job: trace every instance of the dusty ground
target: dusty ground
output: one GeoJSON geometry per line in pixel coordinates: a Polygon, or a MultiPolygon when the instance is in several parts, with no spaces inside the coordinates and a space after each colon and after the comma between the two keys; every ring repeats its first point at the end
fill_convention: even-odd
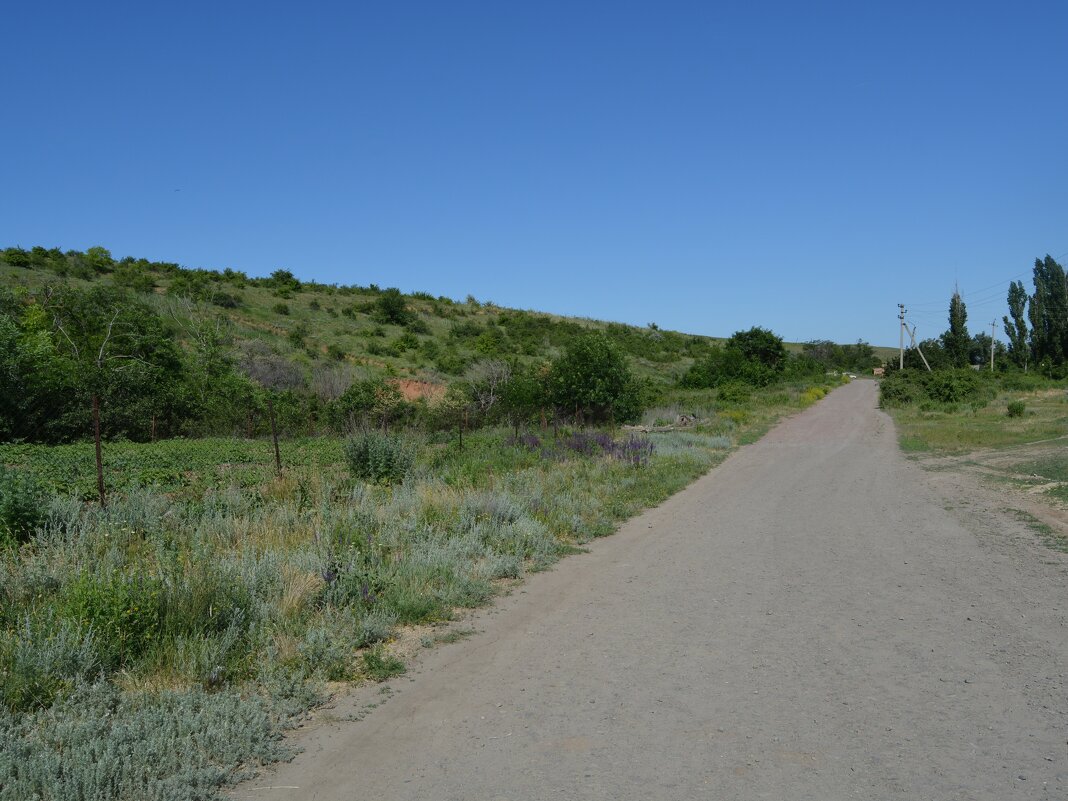
{"type": "Polygon", "coordinates": [[[1052,459],[1063,464],[1068,447],[1068,437],[1055,440],[997,449],[979,450],[963,455],[917,455],[910,457],[931,472],[948,474],[931,476],[931,480],[945,487],[947,492],[953,492],[951,487],[956,486],[958,494],[966,497],[979,492],[987,503],[998,503],[1001,507],[1017,510],[1023,519],[1032,519],[1035,528],[1046,529],[1055,547],[1068,550],[1068,504],[1063,501],[1063,489],[1068,483],[1055,477],[1040,474],[1033,469],[1052,459]]]}
{"type": "Polygon", "coordinates": [[[868,381],[850,384],[739,452],[694,485],[548,573],[534,576],[500,603],[463,624],[478,631],[463,641],[430,650],[406,677],[355,692],[297,737],[307,750],[292,763],[233,792],[242,799],[911,799],[1068,799],[1068,555],[1043,547],[1034,532],[980,490],[961,494],[959,476],[929,471],[899,455],[891,421],[876,409],[876,386],[868,381]]]}

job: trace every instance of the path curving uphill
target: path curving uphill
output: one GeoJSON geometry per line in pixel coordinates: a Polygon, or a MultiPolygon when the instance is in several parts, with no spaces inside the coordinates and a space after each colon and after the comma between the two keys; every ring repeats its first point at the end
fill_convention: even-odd
{"type": "MultiPolygon", "coordinates": [[[[656,509],[633,519],[587,554],[571,557],[476,618],[477,635],[428,653],[413,676],[393,680],[394,696],[361,721],[321,724],[299,736],[306,751],[291,763],[232,792],[236,799],[572,799],[939,799],[1068,799],[1068,556],[1044,549],[1028,531],[981,497],[945,498],[922,469],[899,455],[891,420],[878,410],[875,382],[857,381],[789,420],[656,509]]],[[[338,715],[384,697],[378,687],[362,689],[343,703],[338,715]]]]}

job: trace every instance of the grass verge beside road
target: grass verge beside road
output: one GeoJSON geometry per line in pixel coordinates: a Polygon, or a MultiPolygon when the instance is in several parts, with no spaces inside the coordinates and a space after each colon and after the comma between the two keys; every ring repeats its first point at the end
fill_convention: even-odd
{"type": "Polygon", "coordinates": [[[1042,389],[999,391],[990,403],[944,405],[914,404],[889,410],[897,425],[902,449],[930,468],[965,470],[1014,493],[1022,505],[1040,504],[1031,510],[1013,509],[1017,518],[1028,524],[1045,544],[1058,550],[1068,550],[1068,540],[1058,519],[1068,519],[1068,389],[1061,383],[1048,382],[1042,389]],[[1042,515],[1046,520],[1039,519],[1033,512],[1042,515]]]}
{"type": "Polygon", "coordinates": [[[916,405],[890,410],[899,428],[901,448],[908,452],[926,452],[948,454],[961,454],[983,449],[1001,449],[1052,440],[1068,435],[1068,391],[1062,387],[1030,391],[1002,391],[992,402],[982,405],[961,404],[944,406],[928,406],[916,405]],[[1008,415],[1008,406],[1015,401],[1024,403],[1024,413],[1016,418],[1008,415]]]}

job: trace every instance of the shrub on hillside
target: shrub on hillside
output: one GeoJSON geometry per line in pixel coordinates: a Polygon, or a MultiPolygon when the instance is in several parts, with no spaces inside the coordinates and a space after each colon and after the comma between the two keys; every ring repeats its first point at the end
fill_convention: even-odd
{"type": "Polygon", "coordinates": [[[381,378],[377,377],[355,380],[330,407],[330,415],[335,427],[343,429],[348,426],[365,425],[373,423],[385,426],[402,414],[405,404],[404,399],[396,385],[381,378]]]}
{"type": "Polygon", "coordinates": [[[406,329],[413,334],[420,334],[427,335],[431,334],[431,330],[428,324],[421,318],[411,315],[410,319],[406,326],[406,329]]]}
{"type": "Polygon", "coordinates": [[[382,292],[373,304],[371,314],[377,322],[385,324],[404,325],[410,322],[412,316],[407,306],[406,300],[398,288],[388,288],[382,292]]]}
{"type": "Polygon", "coordinates": [[[1022,417],[1025,413],[1026,409],[1025,404],[1022,400],[1015,400],[1008,403],[1006,412],[1007,416],[1011,418],[1022,417]]]}
{"type": "Polygon", "coordinates": [[[729,338],[726,344],[726,349],[737,351],[748,361],[759,363],[773,372],[782,371],[788,358],[782,339],[769,330],[759,327],[754,327],[748,330],[736,332],[729,338]]]}

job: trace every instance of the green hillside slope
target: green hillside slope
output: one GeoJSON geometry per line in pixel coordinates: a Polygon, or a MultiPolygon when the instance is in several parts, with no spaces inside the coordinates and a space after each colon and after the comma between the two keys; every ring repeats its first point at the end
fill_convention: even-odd
{"type": "MultiPolygon", "coordinates": [[[[469,297],[464,301],[418,293],[405,295],[377,286],[337,286],[302,280],[281,269],[266,278],[251,278],[239,271],[188,269],[175,264],[131,258],[114,259],[107,250],[95,247],[84,253],[36,247],[29,251],[16,248],[0,249],[0,282],[9,287],[39,288],[49,283],[64,282],[80,286],[117,285],[137,294],[173,318],[193,311],[223,318],[235,343],[259,340],[309,370],[332,363],[362,367],[367,371],[441,385],[462,374],[474,361],[503,358],[527,363],[552,359],[575,333],[591,329],[603,331],[630,359],[637,375],[671,384],[721,339],[672,331],[505,308],[469,297]]],[[[801,352],[801,343],[787,343],[788,351],[801,352]]]]}

